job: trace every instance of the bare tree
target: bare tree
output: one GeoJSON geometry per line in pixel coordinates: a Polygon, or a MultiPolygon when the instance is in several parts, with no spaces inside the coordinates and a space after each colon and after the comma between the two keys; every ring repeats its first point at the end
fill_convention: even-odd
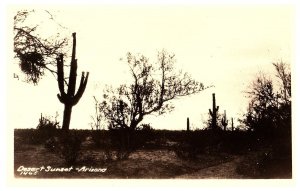
{"type": "Polygon", "coordinates": [[[277,105],[277,97],[274,91],[273,83],[271,79],[261,72],[257,77],[251,84],[249,88],[250,90],[246,92],[248,95],[250,99],[245,121],[246,126],[250,128],[251,129],[257,130],[262,127],[266,126],[267,121],[272,122],[271,118],[273,113],[269,112],[277,105]]]}
{"type": "Polygon", "coordinates": [[[122,128],[131,130],[135,130],[139,124],[144,118],[146,115],[155,114],[161,115],[161,114],[172,111],[175,107],[169,102],[174,99],[198,93],[207,88],[202,84],[192,79],[187,73],[175,72],[174,70],[175,54],[169,54],[164,50],[158,53],[157,62],[154,64],[149,63],[149,59],[142,55],[135,56],[130,53],[127,54],[127,61],[133,81],[130,85],[122,84],[118,89],[107,88],[103,96],[103,100],[100,105],[101,110],[109,123],[111,128],[115,128],[117,129],[122,128]]]}
{"type": "Polygon", "coordinates": [[[103,128],[102,120],[103,122],[103,114],[100,110],[100,104],[98,100],[97,100],[95,96],[92,98],[94,98],[95,104],[95,113],[92,117],[91,115],[92,120],[91,124],[90,122],[92,129],[96,128],[94,129],[99,130],[101,129],[102,126],[103,128]]]}
{"type": "Polygon", "coordinates": [[[280,92],[275,91],[274,84],[271,78],[266,77],[266,75],[261,73],[252,83],[250,87],[250,91],[245,92],[249,95],[250,101],[247,113],[245,114],[245,118],[243,122],[251,129],[256,130],[263,130],[269,128],[279,128],[283,127],[290,128],[291,110],[291,74],[288,67],[285,63],[279,62],[281,63],[275,63],[273,64],[276,70],[276,75],[280,80],[280,92]]]}
{"type": "Polygon", "coordinates": [[[281,87],[280,91],[281,98],[284,103],[289,103],[291,100],[291,72],[289,66],[285,63],[281,61],[282,62],[273,63],[274,67],[275,67],[276,71],[277,72],[276,77],[278,77],[280,81],[280,87],[281,87]]]}
{"type": "MultiPolygon", "coordinates": [[[[57,73],[56,68],[56,59],[60,54],[67,55],[64,49],[68,44],[67,38],[60,38],[60,34],[58,33],[51,38],[42,37],[37,31],[40,25],[31,23],[31,24],[26,23],[26,19],[31,15],[35,15],[35,11],[22,10],[17,12],[17,13],[14,17],[14,48],[15,58],[17,58],[21,71],[25,74],[27,82],[31,82],[36,85],[39,81],[45,74],[45,71],[50,71],[55,77],[57,73]]],[[[54,21],[53,17],[54,16],[50,15],[49,22],[54,21]]],[[[49,12],[46,13],[50,14],[49,12]]]]}

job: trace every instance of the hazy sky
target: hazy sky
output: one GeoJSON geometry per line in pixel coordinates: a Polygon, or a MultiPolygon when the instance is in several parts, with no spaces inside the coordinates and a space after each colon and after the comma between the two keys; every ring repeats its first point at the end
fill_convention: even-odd
{"type": "MultiPolygon", "coordinates": [[[[101,98],[103,85],[107,84],[117,86],[130,76],[124,57],[128,51],[135,53],[140,53],[150,58],[150,62],[155,62],[158,51],[163,49],[176,54],[176,67],[191,74],[196,79],[207,85],[216,86],[198,94],[173,101],[175,109],[172,113],[161,116],[152,116],[146,119],[155,129],[186,129],[186,118],[190,117],[190,122],[194,128],[202,128],[203,120],[207,119],[208,110],[212,104],[211,93],[216,93],[216,100],[222,114],[225,109],[228,117],[234,117],[235,121],[246,111],[247,101],[244,92],[259,70],[271,74],[275,74],[271,63],[282,60],[293,65],[295,24],[293,7],[287,6],[274,6],[269,5],[261,6],[156,6],[111,6],[49,7],[40,9],[34,14],[38,17],[32,18],[31,23],[39,23],[41,28],[41,35],[50,35],[59,32],[70,37],[72,32],[77,32],[77,41],[78,75],[83,71],[90,71],[90,76],[86,90],[80,101],[73,109],[70,128],[75,129],[81,128],[90,129],[91,116],[94,112],[93,96],[101,98]],[[46,9],[51,12],[57,22],[67,28],[60,31],[49,23],[48,15],[44,10],[46,9]]],[[[55,95],[59,92],[56,80],[52,75],[45,76],[37,87],[13,78],[13,73],[21,74],[16,64],[10,64],[9,85],[9,122],[11,127],[18,128],[35,128],[41,112],[47,115],[54,115],[57,110],[60,116],[58,120],[62,121],[63,107],[55,95]]],[[[13,16],[16,10],[11,10],[9,15],[13,16]]]]}

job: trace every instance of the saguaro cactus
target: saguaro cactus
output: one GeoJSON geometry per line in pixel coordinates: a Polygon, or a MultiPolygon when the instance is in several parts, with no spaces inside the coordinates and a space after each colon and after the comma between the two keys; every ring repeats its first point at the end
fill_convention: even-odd
{"type": "Polygon", "coordinates": [[[234,125],[233,118],[231,118],[231,130],[234,131],[234,125]]]}
{"type": "Polygon", "coordinates": [[[209,109],[209,112],[212,118],[212,129],[215,130],[217,129],[217,111],[218,113],[219,106],[216,107],[215,93],[212,94],[213,102],[212,109],[213,110],[209,109]]]}
{"type": "Polygon", "coordinates": [[[187,131],[189,132],[190,131],[190,127],[189,118],[187,116],[187,131]]]}
{"type": "Polygon", "coordinates": [[[221,123],[224,128],[224,131],[226,131],[226,128],[228,124],[228,121],[226,117],[226,110],[224,110],[224,115],[221,120],[221,123]]]}
{"type": "Polygon", "coordinates": [[[67,93],[65,93],[64,86],[65,81],[64,76],[64,72],[63,55],[60,55],[57,59],[57,65],[58,85],[60,93],[61,94],[57,94],[59,101],[65,105],[63,118],[63,122],[62,129],[66,131],[68,131],[71,117],[72,107],[78,103],[84,92],[87,84],[89,73],[88,71],[86,75],[84,74],[86,73],[82,72],[80,84],[77,93],[75,94],[76,81],[77,75],[77,69],[76,48],[76,33],[72,33],[73,40],[73,44],[72,55],[71,59],[70,70],[67,93]]]}

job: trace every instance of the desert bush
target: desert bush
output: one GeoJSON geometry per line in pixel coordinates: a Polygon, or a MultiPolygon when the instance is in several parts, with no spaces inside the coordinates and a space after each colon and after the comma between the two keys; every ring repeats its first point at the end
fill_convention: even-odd
{"type": "Polygon", "coordinates": [[[75,164],[80,155],[82,141],[79,136],[76,133],[70,132],[67,134],[63,134],[60,138],[60,144],[59,151],[60,157],[64,159],[66,163],[66,164],[71,165],[75,164]]]}
{"type": "Polygon", "coordinates": [[[54,152],[58,151],[58,150],[60,146],[60,142],[58,138],[59,137],[51,137],[45,142],[44,147],[49,151],[54,152]]]}
{"type": "Polygon", "coordinates": [[[200,145],[200,148],[198,143],[201,141],[197,139],[201,138],[197,136],[196,137],[196,133],[191,131],[185,133],[185,137],[183,137],[179,143],[174,149],[174,151],[179,158],[186,159],[196,159],[198,153],[200,153],[200,149],[202,149],[204,145],[200,145]]]}
{"type": "Polygon", "coordinates": [[[133,152],[134,148],[134,142],[133,144],[134,138],[134,130],[127,129],[123,128],[119,129],[110,129],[109,132],[109,136],[111,143],[111,148],[117,151],[116,156],[118,160],[128,159],[130,153],[133,152]]]}
{"type": "Polygon", "coordinates": [[[221,149],[224,153],[225,152],[233,154],[241,154],[245,153],[249,151],[257,150],[259,145],[261,145],[261,140],[257,137],[255,133],[250,131],[224,131],[222,134],[222,142],[221,149]]]}
{"type": "Polygon", "coordinates": [[[41,113],[41,118],[40,116],[38,124],[35,131],[33,128],[31,131],[25,131],[23,132],[27,134],[26,137],[26,142],[30,144],[43,144],[52,137],[56,136],[57,135],[57,131],[59,128],[59,124],[57,121],[57,115],[54,120],[53,117],[46,116],[44,117],[41,113]]]}
{"type": "Polygon", "coordinates": [[[95,147],[103,149],[110,147],[111,147],[111,141],[109,136],[109,132],[105,130],[95,130],[94,132],[94,129],[91,133],[92,140],[94,144],[95,147]]]}
{"type": "Polygon", "coordinates": [[[117,158],[122,160],[123,159],[127,159],[132,152],[136,150],[141,148],[145,148],[146,145],[149,141],[154,139],[154,131],[150,125],[148,124],[142,124],[140,127],[135,130],[127,129],[123,128],[119,129],[110,129],[110,136],[112,147],[116,148],[117,154],[117,158]]]}
{"type": "Polygon", "coordinates": [[[185,159],[196,159],[198,154],[209,154],[219,152],[220,148],[220,144],[222,139],[222,131],[216,130],[206,129],[204,130],[190,131],[185,133],[181,140],[177,146],[174,150],[178,157],[185,159]]]}
{"type": "Polygon", "coordinates": [[[83,141],[86,136],[84,131],[80,132],[72,131],[68,132],[67,134],[60,129],[57,129],[52,137],[48,134],[41,134],[41,130],[33,129],[17,129],[14,134],[15,140],[15,150],[19,150],[24,149],[24,145],[29,144],[38,144],[42,143],[47,150],[56,154],[64,160],[68,164],[75,164],[80,155],[81,151],[81,146],[83,141]],[[37,136],[41,139],[36,139],[37,136]]]}
{"type": "Polygon", "coordinates": [[[127,159],[129,157],[130,153],[139,148],[144,148],[146,142],[152,138],[153,134],[153,129],[148,125],[144,125],[136,130],[131,131],[127,129],[122,128],[118,129],[100,130],[92,131],[91,135],[95,146],[100,149],[103,149],[105,156],[106,160],[113,160],[111,159],[116,158],[119,160],[127,159]]]}
{"type": "Polygon", "coordinates": [[[143,124],[134,132],[133,139],[134,137],[133,144],[134,149],[145,148],[146,144],[150,141],[154,139],[154,130],[151,126],[150,124],[143,124]]]}
{"type": "Polygon", "coordinates": [[[64,160],[67,165],[72,165],[76,164],[80,161],[80,157],[85,157],[81,160],[87,161],[91,161],[89,157],[88,158],[83,156],[82,154],[83,144],[82,144],[86,138],[90,136],[90,132],[89,131],[81,130],[71,130],[68,132],[66,132],[61,129],[58,129],[56,135],[46,140],[44,145],[47,150],[56,154],[61,158],[64,160]]]}
{"type": "Polygon", "coordinates": [[[197,158],[197,148],[194,147],[188,144],[181,144],[177,145],[174,149],[175,154],[180,158],[182,159],[189,160],[193,160],[197,158]]]}
{"type": "MultiPolygon", "coordinates": [[[[39,120],[39,122],[37,126],[38,131],[39,130],[50,131],[48,132],[54,131],[59,128],[59,122],[57,122],[56,118],[55,121],[50,117],[46,116],[47,117],[43,117],[41,113],[41,116],[39,120]]],[[[57,116],[56,117],[57,119],[57,116]]]]}
{"type": "Polygon", "coordinates": [[[104,161],[109,161],[113,160],[113,149],[114,151],[117,147],[116,145],[112,145],[112,141],[110,136],[110,132],[105,130],[95,130],[97,131],[92,131],[92,139],[96,148],[98,148],[103,149],[104,153],[104,161]]]}

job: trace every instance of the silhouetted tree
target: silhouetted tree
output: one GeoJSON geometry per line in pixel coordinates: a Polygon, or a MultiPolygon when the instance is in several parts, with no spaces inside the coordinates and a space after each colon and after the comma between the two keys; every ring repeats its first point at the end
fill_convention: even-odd
{"type": "Polygon", "coordinates": [[[276,63],[272,63],[275,67],[279,81],[280,89],[278,94],[277,92],[278,102],[278,107],[276,125],[277,128],[284,128],[290,135],[291,131],[291,103],[292,105],[291,98],[292,94],[291,93],[291,73],[290,69],[288,65],[281,61],[282,62],[276,63]]]}
{"type": "Polygon", "coordinates": [[[281,61],[282,62],[277,63],[273,63],[277,73],[276,77],[278,77],[280,85],[280,91],[279,95],[281,100],[281,103],[288,104],[290,104],[291,100],[291,74],[289,66],[281,61]]]}
{"type": "MultiPolygon", "coordinates": [[[[23,11],[18,11],[14,18],[14,49],[15,57],[19,61],[19,65],[21,70],[26,76],[26,81],[31,82],[36,85],[39,81],[45,74],[45,71],[48,71],[55,75],[57,74],[56,68],[56,64],[55,59],[61,54],[67,55],[63,48],[67,46],[68,42],[67,38],[59,38],[59,33],[52,38],[47,37],[43,38],[36,30],[40,27],[36,24],[26,22],[27,17],[35,14],[33,9],[33,11],[21,10],[23,11]]],[[[50,15],[52,21],[53,19],[52,15],[50,15]]],[[[47,14],[51,14],[48,11],[47,14]]]]}
{"type": "Polygon", "coordinates": [[[269,149],[269,151],[262,156],[261,165],[259,168],[263,175],[268,177],[273,176],[276,170],[280,167],[278,173],[282,173],[283,172],[292,175],[292,164],[291,119],[291,73],[288,66],[285,63],[282,62],[273,64],[276,70],[276,75],[279,80],[279,91],[276,91],[275,84],[271,79],[267,78],[263,75],[260,75],[252,84],[251,89],[248,93],[251,99],[247,112],[243,121],[249,128],[254,131],[253,135],[256,137],[253,141],[261,146],[269,149]]]}
{"type": "Polygon", "coordinates": [[[279,63],[274,63],[275,68],[277,73],[276,77],[277,76],[280,81],[280,92],[275,92],[273,82],[270,78],[267,78],[264,74],[260,74],[255,81],[252,82],[250,89],[247,93],[250,97],[250,101],[247,113],[243,122],[252,130],[264,130],[272,128],[280,128],[284,126],[290,127],[290,123],[291,115],[291,74],[286,64],[281,62],[279,63]]]}
{"type": "Polygon", "coordinates": [[[251,86],[251,90],[247,92],[251,98],[249,105],[248,112],[246,115],[246,125],[250,128],[254,130],[259,130],[257,129],[265,127],[269,124],[265,124],[274,121],[271,119],[273,116],[271,112],[276,106],[277,100],[277,98],[274,92],[273,84],[272,80],[267,78],[264,74],[260,74],[255,81],[252,82],[251,86]]]}
{"type": "Polygon", "coordinates": [[[75,94],[76,83],[77,73],[77,69],[76,48],[76,33],[72,33],[73,39],[73,44],[72,55],[71,59],[70,70],[67,93],[65,93],[64,83],[64,64],[63,55],[60,55],[57,59],[57,65],[58,85],[60,93],[61,94],[57,94],[59,101],[65,105],[62,128],[64,131],[68,131],[71,117],[72,107],[78,103],[84,92],[86,87],[89,75],[88,71],[86,75],[83,71],[82,73],[79,87],[77,93],[75,94]]]}
{"type": "Polygon", "coordinates": [[[198,93],[205,89],[204,85],[192,79],[187,73],[175,72],[174,69],[175,55],[171,55],[164,50],[158,53],[157,63],[151,64],[146,56],[140,55],[135,56],[130,53],[127,54],[127,62],[133,82],[130,85],[124,84],[117,89],[107,88],[103,96],[104,100],[100,103],[100,107],[109,125],[109,129],[119,129],[122,133],[119,139],[122,141],[121,145],[126,150],[131,149],[132,145],[132,136],[140,123],[146,115],[155,114],[160,115],[172,111],[175,107],[169,102],[174,99],[198,93]]]}
{"type": "Polygon", "coordinates": [[[164,50],[158,53],[158,62],[156,64],[150,64],[148,59],[144,55],[134,56],[130,53],[127,54],[127,61],[133,81],[129,86],[124,84],[115,90],[107,88],[105,93],[103,96],[104,100],[101,104],[101,110],[106,118],[112,125],[115,128],[126,128],[134,130],[147,114],[148,115],[155,113],[159,115],[170,111],[175,107],[168,101],[170,101],[176,98],[198,93],[205,89],[204,85],[194,80],[186,73],[179,72],[179,73],[174,72],[173,66],[175,59],[174,60],[175,55],[170,55],[164,50]]]}
{"type": "Polygon", "coordinates": [[[103,113],[100,110],[100,104],[98,100],[97,100],[95,96],[92,98],[94,98],[95,104],[95,113],[92,117],[91,115],[92,120],[91,125],[92,129],[100,130],[103,126],[102,122],[104,121],[103,113]]]}

